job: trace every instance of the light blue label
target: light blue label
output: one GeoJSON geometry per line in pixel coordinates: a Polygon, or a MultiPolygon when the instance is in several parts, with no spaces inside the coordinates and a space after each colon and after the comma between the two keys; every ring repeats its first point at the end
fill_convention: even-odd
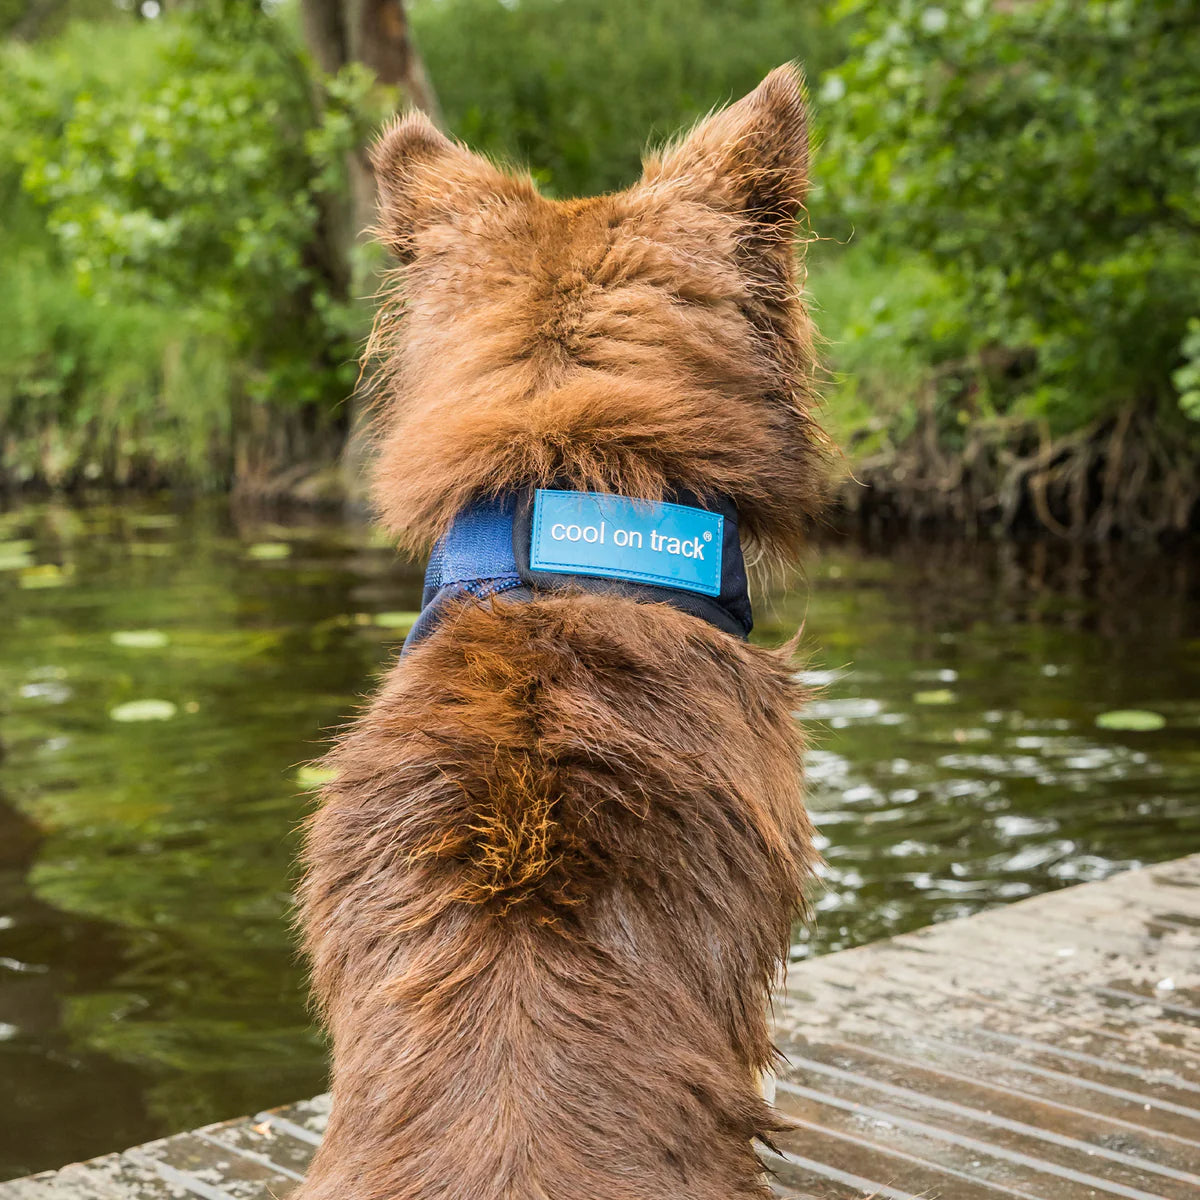
{"type": "Polygon", "coordinates": [[[663,502],[636,500],[618,495],[539,489],[536,493],[532,524],[530,562],[532,570],[615,578],[696,592],[714,597],[720,595],[723,516],[706,510],[663,502]]]}

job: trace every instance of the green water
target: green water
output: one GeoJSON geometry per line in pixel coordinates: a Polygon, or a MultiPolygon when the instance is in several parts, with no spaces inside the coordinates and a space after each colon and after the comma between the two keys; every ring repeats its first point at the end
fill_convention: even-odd
{"type": "MultiPolygon", "coordinates": [[[[178,512],[151,505],[115,508],[28,507],[0,517],[0,1178],[47,1167],[316,1092],[323,1086],[323,1047],[309,1021],[288,927],[296,826],[307,804],[296,769],[351,710],[399,639],[376,618],[416,606],[420,577],[363,528],[313,520],[283,525],[235,517],[215,507],[178,512]]],[[[1200,850],[1200,563],[1183,555],[1090,557],[1055,546],[963,549],[907,545],[881,553],[837,545],[814,554],[806,579],[760,607],[762,634],[776,639],[806,619],[807,678],[824,689],[803,716],[814,737],[809,780],[828,865],[815,934],[799,933],[794,955],[843,947],[1143,863],[1200,850]],[[1096,727],[1097,715],[1118,708],[1152,709],[1166,720],[1159,731],[1119,732],[1096,727]]]]}

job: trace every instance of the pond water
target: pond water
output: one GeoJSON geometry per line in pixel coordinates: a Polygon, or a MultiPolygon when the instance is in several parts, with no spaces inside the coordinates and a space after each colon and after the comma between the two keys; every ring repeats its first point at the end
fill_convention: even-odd
{"type": "MultiPolygon", "coordinates": [[[[367,689],[402,637],[399,615],[418,604],[420,574],[363,527],[313,519],[277,524],[210,506],[178,511],[148,503],[118,507],[29,506],[0,516],[0,1154],[1,1179],[314,1093],[323,1086],[324,1048],[309,1019],[288,925],[297,824],[308,805],[301,768],[367,689]]],[[[1062,547],[896,545],[880,552],[838,543],[815,550],[805,576],[760,605],[760,637],[773,642],[805,623],[806,678],[821,689],[801,716],[812,735],[811,797],[828,863],[814,932],[797,931],[796,957],[859,943],[1200,847],[1200,563],[1183,555],[1097,557],[1062,547]],[[1096,719],[1113,709],[1148,709],[1163,718],[1159,730],[1105,730],[1096,719]]]]}

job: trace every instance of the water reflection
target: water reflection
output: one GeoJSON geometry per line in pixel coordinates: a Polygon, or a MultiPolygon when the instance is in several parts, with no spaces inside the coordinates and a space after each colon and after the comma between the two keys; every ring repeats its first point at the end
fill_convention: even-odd
{"type": "MultiPolygon", "coordinates": [[[[314,519],[280,522],[203,507],[181,512],[145,504],[118,509],[35,506],[0,517],[0,883],[0,1094],[16,1098],[0,1127],[0,1177],[52,1165],[314,1091],[322,1085],[324,1050],[311,1027],[288,931],[294,830],[307,805],[297,769],[348,713],[403,634],[380,618],[415,607],[420,578],[367,529],[314,519]]],[[[815,694],[798,717],[813,735],[809,782],[827,864],[815,931],[797,930],[795,957],[852,944],[1200,847],[1199,633],[1195,561],[1042,546],[954,547],[899,545],[881,553],[840,545],[816,555],[807,576],[759,605],[761,637],[776,641],[806,622],[804,680],[815,694]],[[1167,718],[1161,731],[1126,733],[1097,729],[1095,716],[1111,708],[1150,708],[1167,718]]]]}
{"type": "Polygon", "coordinates": [[[908,544],[878,556],[828,549],[816,565],[810,599],[788,596],[774,606],[777,631],[805,617],[813,661],[802,679],[821,689],[801,715],[818,747],[810,757],[812,801],[826,846],[827,877],[816,931],[800,931],[793,957],[854,944],[1058,886],[1098,878],[1124,867],[1185,853],[1199,846],[1200,615],[1195,559],[1014,545],[967,548],[908,544]],[[1161,732],[1115,733],[1097,727],[1096,718],[1108,709],[1150,709],[1167,717],[1161,732]]]}

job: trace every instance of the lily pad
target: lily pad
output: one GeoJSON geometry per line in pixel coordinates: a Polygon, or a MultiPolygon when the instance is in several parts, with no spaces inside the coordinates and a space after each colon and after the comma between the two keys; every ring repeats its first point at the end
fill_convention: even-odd
{"type": "Polygon", "coordinates": [[[372,614],[372,620],[375,625],[382,628],[407,631],[416,623],[420,616],[420,612],[408,611],[390,611],[372,614]]]}
{"type": "Polygon", "coordinates": [[[296,769],[295,780],[304,790],[315,790],[336,779],[339,773],[333,769],[314,764],[306,764],[296,769]]]}
{"type": "Polygon", "coordinates": [[[956,696],[954,692],[948,689],[934,689],[914,693],[913,700],[916,704],[931,706],[949,705],[955,702],[956,696]]]}
{"type": "Polygon", "coordinates": [[[21,587],[27,589],[43,589],[63,586],[71,572],[69,568],[65,569],[53,563],[47,563],[34,566],[29,566],[22,570],[20,580],[21,587]]]}
{"type": "Polygon", "coordinates": [[[113,644],[123,648],[140,649],[155,649],[164,647],[169,644],[169,638],[164,632],[152,629],[144,630],[127,630],[117,631],[112,634],[110,639],[113,644]]]}
{"type": "Polygon", "coordinates": [[[1098,715],[1095,720],[1097,727],[1108,730],[1119,731],[1134,731],[1141,732],[1161,730],[1166,724],[1166,718],[1159,713],[1147,710],[1128,709],[1126,710],[1111,710],[1098,715]]]}
{"type": "Polygon", "coordinates": [[[160,721],[172,719],[177,713],[177,706],[169,701],[154,699],[143,699],[122,704],[111,710],[109,715],[114,720],[120,722],[160,721]]]}
{"type": "Polygon", "coordinates": [[[32,540],[26,539],[0,541],[0,570],[9,570],[25,568],[34,565],[32,554],[34,546],[32,540]]]}
{"type": "Polygon", "coordinates": [[[291,555],[291,548],[289,544],[282,542],[263,542],[250,545],[247,551],[248,556],[256,560],[268,561],[285,559],[291,555]]]}

